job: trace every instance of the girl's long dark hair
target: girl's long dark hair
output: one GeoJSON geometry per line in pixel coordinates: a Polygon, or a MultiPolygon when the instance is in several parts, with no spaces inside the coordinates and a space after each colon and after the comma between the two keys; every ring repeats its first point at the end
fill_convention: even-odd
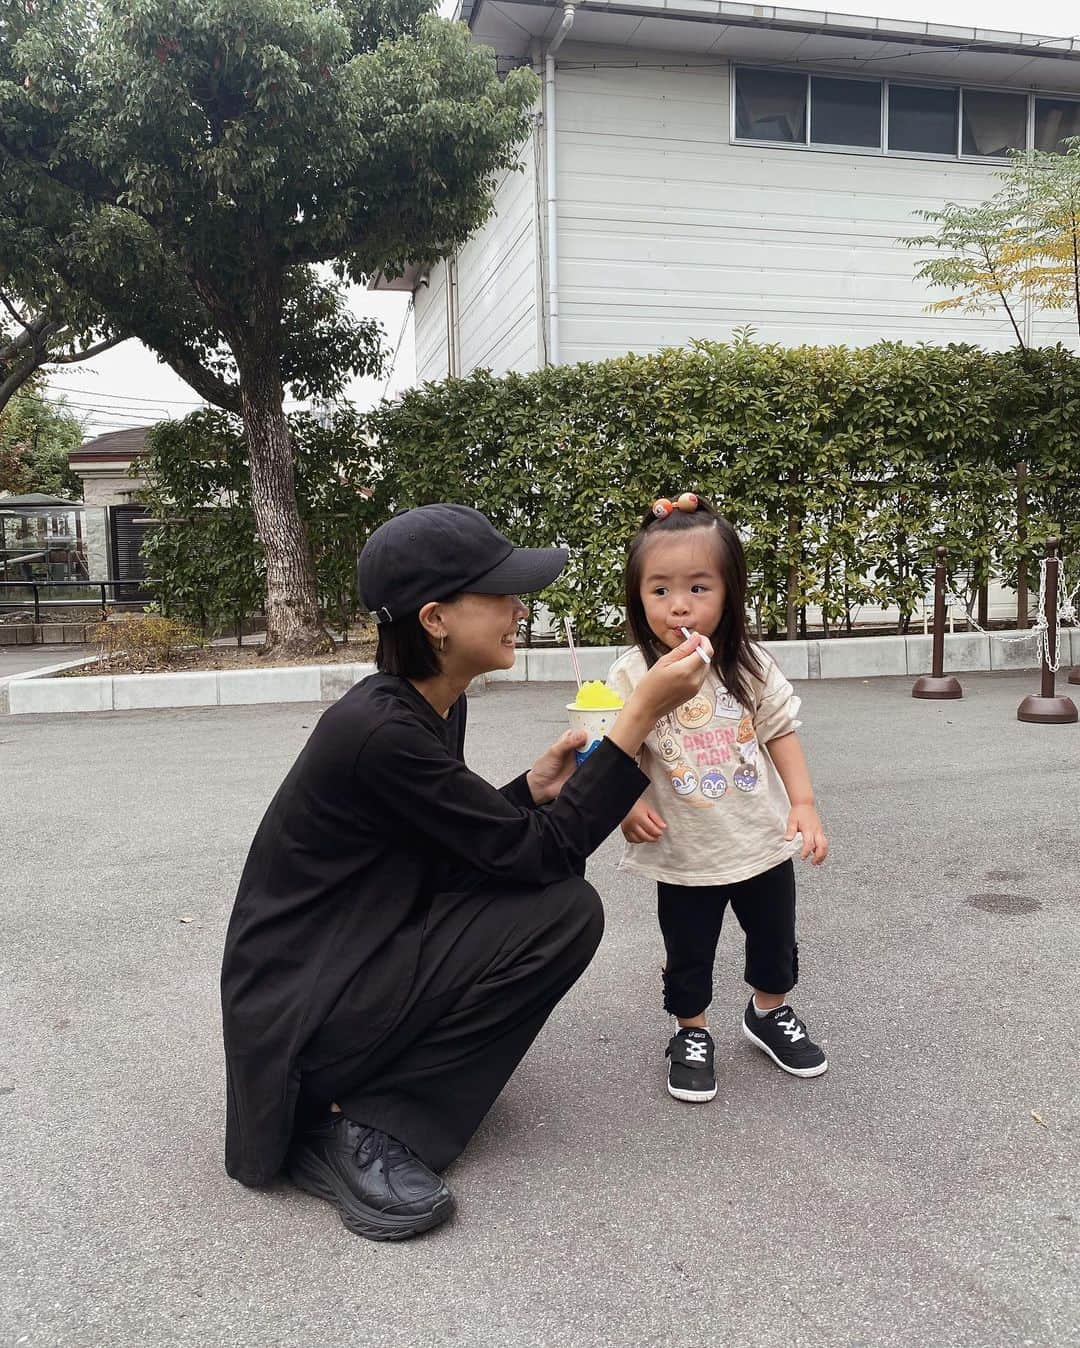
{"type": "Polygon", "coordinates": [[[657,537],[692,530],[708,531],[708,538],[713,542],[718,569],[724,585],[725,596],[722,615],[715,631],[707,634],[714,648],[712,666],[728,691],[748,710],[754,705],[751,677],[764,678],[764,671],[749,636],[746,620],[747,567],[742,543],[732,525],[718,514],[705,498],[698,496],[698,508],[690,513],[677,509],[662,519],[647,511],[631,543],[625,570],[627,626],[629,635],[650,668],[669,649],[649,628],[641,595],[644,555],[647,545],[657,537]]]}

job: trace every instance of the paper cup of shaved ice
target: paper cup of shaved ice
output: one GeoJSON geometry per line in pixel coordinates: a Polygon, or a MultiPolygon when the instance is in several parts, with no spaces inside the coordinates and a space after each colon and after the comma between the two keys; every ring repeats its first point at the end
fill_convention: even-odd
{"type": "Polygon", "coordinates": [[[585,681],[581,686],[574,701],[567,705],[570,730],[585,730],[587,738],[585,745],[576,751],[576,760],[579,765],[593,753],[616,718],[623,706],[623,699],[602,681],[585,681]]]}

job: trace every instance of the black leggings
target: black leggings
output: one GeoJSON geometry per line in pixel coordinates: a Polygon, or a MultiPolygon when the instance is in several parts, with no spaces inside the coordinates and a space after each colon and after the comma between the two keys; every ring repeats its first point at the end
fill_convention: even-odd
{"type": "Polygon", "coordinates": [[[795,889],[793,864],[790,859],[759,875],[734,884],[694,887],[658,883],[658,915],[667,955],[663,977],[664,1009],[683,1020],[697,1016],[711,1004],[713,994],[712,977],[716,949],[726,906],[729,902],[746,936],[745,981],[765,993],[784,994],[798,981],[798,949],[795,936],[795,889]]]}

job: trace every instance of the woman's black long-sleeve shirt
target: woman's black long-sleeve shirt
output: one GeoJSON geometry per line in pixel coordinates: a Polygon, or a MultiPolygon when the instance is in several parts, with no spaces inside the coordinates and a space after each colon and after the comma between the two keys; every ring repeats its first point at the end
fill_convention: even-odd
{"type": "Polygon", "coordinates": [[[266,812],[247,857],[226,938],[221,984],[227,1080],[226,1169],[245,1184],[267,1183],[281,1167],[290,1139],[299,1084],[298,1057],[331,1008],[356,1030],[343,1055],[376,1043],[403,1005],[414,977],[430,900],[449,870],[468,870],[513,888],[534,889],[583,871],[584,861],[624,816],[649,782],[630,757],[607,740],[575,771],[554,803],[534,805],[524,775],[498,790],[464,766],[465,697],[443,719],[406,679],[375,674],[356,686],[324,714],[266,812]]]}

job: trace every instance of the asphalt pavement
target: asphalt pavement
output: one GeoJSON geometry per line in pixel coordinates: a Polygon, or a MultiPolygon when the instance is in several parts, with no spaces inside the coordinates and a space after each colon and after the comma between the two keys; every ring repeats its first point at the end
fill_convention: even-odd
{"type": "MultiPolygon", "coordinates": [[[[330,1343],[367,1348],[1007,1348],[1080,1346],[1080,996],[1080,727],[1018,724],[1015,706],[1035,686],[1032,675],[963,675],[966,698],[949,704],[912,701],[909,679],[804,683],[803,736],[834,852],[822,870],[800,869],[800,985],[792,1000],[831,1057],[828,1075],[807,1082],[782,1075],[738,1033],[746,995],[738,930],[723,933],[712,1011],[721,1089],[711,1105],[679,1105],[664,1090],[663,1052],[670,1026],[659,1005],[660,944],[650,883],[615,872],[620,843],[609,839],[589,870],[607,905],[607,933],[596,960],[554,1015],[462,1159],[448,1173],[460,1210],[448,1226],[403,1245],[374,1245],[348,1234],[330,1207],[282,1182],[256,1192],[228,1180],[222,1168],[223,1079],[217,980],[224,930],[246,849],[263,810],[324,708],[290,705],[0,719],[0,1174],[0,1321],[3,1343],[48,1348],[307,1348],[330,1343]]],[[[495,782],[514,776],[562,729],[565,686],[503,684],[472,699],[469,761],[495,782]]]]}

